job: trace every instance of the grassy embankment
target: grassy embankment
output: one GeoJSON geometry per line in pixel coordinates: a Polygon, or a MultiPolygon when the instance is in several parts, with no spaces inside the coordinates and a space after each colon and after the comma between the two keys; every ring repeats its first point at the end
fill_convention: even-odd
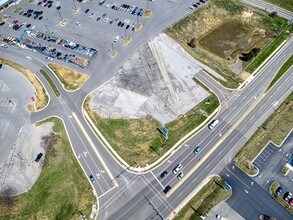
{"type": "Polygon", "coordinates": [[[83,212],[88,220],[91,210],[91,206],[96,203],[96,199],[91,190],[89,190],[91,186],[81,168],[73,153],[63,124],[61,120],[57,118],[50,118],[39,123],[39,125],[46,122],[54,122],[53,131],[58,137],[57,143],[50,151],[46,153],[43,167],[39,178],[29,191],[19,196],[13,197],[13,206],[8,209],[1,203],[0,210],[0,218],[3,220],[43,219],[52,220],[60,219],[64,220],[79,219],[80,215],[79,211],[83,212]]]}
{"type": "Polygon", "coordinates": [[[96,113],[89,108],[90,97],[86,99],[84,107],[90,116],[93,122],[113,148],[127,163],[131,164],[135,163],[142,166],[149,164],[155,161],[181,139],[195,128],[199,126],[206,119],[208,115],[212,114],[219,105],[219,101],[215,95],[211,95],[184,115],[165,125],[169,132],[168,139],[165,139],[160,132],[162,128],[160,123],[152,118],[151,116],[141,119],[108,119],[102,118],[96,113]]]}
{"type": "Polygon", "coordinates": [[[213,177],[187,204],[183,207],[175,217],[174,220],[201,220],[201,215],[206,214],[215,206],[222,201],[226,199],[231,195],[231,191],[227,191],[223,189],[219,183],[221,180],[217,179],[220,177],[213,177]]]}

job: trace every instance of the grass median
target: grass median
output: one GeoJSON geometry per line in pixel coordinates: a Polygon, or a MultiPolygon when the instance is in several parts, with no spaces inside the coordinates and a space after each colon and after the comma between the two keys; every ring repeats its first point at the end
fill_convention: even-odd
{"type": "Polygon", "coordinates": [[[268,87],[266,91],[268,91],[282,76],[286,73],[288,69],[292,67],[293,63],[293,55],[291,55],[291,56],[282,66],[275,77],[274,78],[268,87]]]}
{"type": "Polygon", "coordinates": [[[57,97],[61,96],[60,95],[60,93],[53,81],[50,77],[45,71],[41,69],[40,72],[45,78],[48,82],[54,92],[57,97]]]}
{"type": "Polygon", "coordinates": [[[64,67],[54,63],[49,63],[48,65],[49,67],[55,74],[56,75],[63,85],[65,89],[70,90],[75,90],[81,87],[85,82],[88,78],[88,76],[84,74],[82,74],[78,72],[64,67]]]}
{"type": "Polygon", "coordinates": [[[28,192],[13,198],[13,206],[6,210],[3,206],[0,206],[0,217],[2,220],[11,219],[15,220],[30,219],[40,219],[53,220],[60,219],[64,220],[79,219],[80,215],[79,211],[85,214],[88,220],[91,212],[91,206],[96,203],[96,199],[91,189],[90,191],[91,186],[82,170],[73,153],[62,121],[57,118],[50,118],[39,123],[54,122],[53,131],[58,137],[57,142],[52,149],[54,153],[46,152],[44,164],[40,175],[38,179],[28,192]]]}
{"type": "Polygon", "coordinates": [[[293,93],[291,93],[286,99],[275,111],[252,136],[247,142],[244,146],[236,155],[234,159],[235,164],[240,168],[246,173],[250,175],[256,174],[256,170],[253,167],[249,161],[253,161],[255,158],[263,149],[267,145],[269,141],[271,141],[278,145],[280,145],[284,139],[293,128],[293,119],[292,115],[293,103],[293,93]]]}
{"type": "Polygon", "coordinates": [[[227,199],[231,194],[232,193],[231,191],[227,191],[223,188],[219,182],[222,179],[219,177],[213,177],[187,204],[183,207],[173,219],[176,220],[186,220],[190,219],[195,220],[199,220],[203,219],[200,216],[208,213],[211,209],[222,201],[227,199]]]}

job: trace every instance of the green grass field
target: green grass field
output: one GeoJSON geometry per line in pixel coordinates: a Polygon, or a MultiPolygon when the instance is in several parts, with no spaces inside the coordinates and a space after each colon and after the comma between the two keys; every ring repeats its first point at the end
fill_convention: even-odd
{"type": "Polygon", "coordinates": [[[86,175],[84,174],[71,149],[62,121],[57,118],[51,118],[41,122],[54,122],[53,130],[59,137],[57,143],[54,147],[55,155],[49,154],[45,155],[45,161],[40,175],[37,181],[28,192],[14,198],[15,204],[12,209],[8,210],[0,206],[0,219],[5,220],[21,220],[25,219],[36,220],[42,219],[51,220],[65,220],[80,219],[79,211],[85,213],[87,218],[88,218],[91,211],[91,206],[96,203],[96,199],[91,190],[88,189],[92,187],[91,186],[86,175]]]}
{"type": "Polygon", "coordinates": [[[281,7],[289,11],[293,12],[293,1],[291,0],[264,0],[264,1],[275,5],[279,7],[281,7]]]}

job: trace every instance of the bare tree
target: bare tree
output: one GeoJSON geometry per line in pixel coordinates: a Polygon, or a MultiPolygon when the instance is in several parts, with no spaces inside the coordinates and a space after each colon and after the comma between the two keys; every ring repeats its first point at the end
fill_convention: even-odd
{"type": "Polygon", "coordinates": [[[57,133],[52,132],[51,131],[49,135],[42,136],[42,145],[45,150],[46,150],[46,154],[54,157],[56,156],[55,144],[56,145],[59,138],[59,135],[55,134],[57,133]]]}

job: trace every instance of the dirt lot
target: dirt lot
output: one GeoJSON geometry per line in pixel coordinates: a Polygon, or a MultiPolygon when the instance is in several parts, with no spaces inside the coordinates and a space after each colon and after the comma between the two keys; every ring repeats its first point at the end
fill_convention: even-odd
{"type": "Polygon", "coordinates": [[[253,48],[262,48],[270,42],[274,37],[278,29],[285,21],[271,18],[268,13],[245,5],[238,1],[234,0],[215,0],[209,2],[202,7],[196,10],[188,16],[174,25],[166,31],[167,34],[180,43],[183,48],[194,57],[214,69],[220,72],[229,82],[223,84],[230,87],[237,87],[242,80],[237,74],[240,74],[242,69],[248,64],[241,62],[237,69],[229,67],[237,61],[238,55],[242,52],[247,52],[253,48]],[[191,48],[188,44],[193,37],[196,41],[196,48],[191,48]]]}
{"type": "Polygon", "coordinates": [[[48,64],[48,65],[56,75],[62,83],[63,84],[65,89],[70,90],[74,90],[80,88],[85,82],[88,78],[88,76],[84,74],[82,74],[73,70],[69,69],[66,68],[57,64],[51,63],[48,64]]]}

